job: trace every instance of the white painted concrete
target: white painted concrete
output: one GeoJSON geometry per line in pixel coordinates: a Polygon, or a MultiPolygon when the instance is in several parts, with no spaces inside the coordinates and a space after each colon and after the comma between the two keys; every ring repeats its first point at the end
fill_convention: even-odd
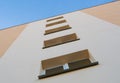
{"type": "Polygon", "coordinates": [[[11,46],[5,54],[0,60],[0,83],[59,83],[57,82],[66,83],[74,83],[72,82],[80,83],[78,82],[87,83],[119,83],[120,81],[119,76],[120,78],[120,71],[119,73],[120,67],[119,61],[120,55],[120,27],[104,21],[89,15],[77,11],[72,13],[66,14],[63,15],[72,29],[67,30],[59,32],[44,36],[44,33],[46,21],[44,20],[39,21],[28,24],[28,26],[11,46]],[[90,52],[93,57],[98,61],[99,61],[100,65],[95,66],[80,70],[59,75],[45,79],[41,80],[38,80],[37,77],[39,75],[41,67],[40,65],[40,61],[44,59],[50,58],[78,51],[85,49],[89,49],[90,52]],[[64,44],[44,49],[42,49],[43,45],[43,41],[49,39],[57,37],[64,35],[70,34],[75,32],[80,39],[80,40],[69,43],[64,44]]]}

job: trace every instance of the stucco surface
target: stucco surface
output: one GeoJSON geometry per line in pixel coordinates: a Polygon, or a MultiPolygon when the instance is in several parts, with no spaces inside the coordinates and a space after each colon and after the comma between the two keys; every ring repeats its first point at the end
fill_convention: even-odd
{"type": "Polygon", "coordinates": [[[6,51],[9,47],[20,34],[24,29],[26,26],[27,25],[21,25],[19,26],[18,26],[10,28],[4,30],[0,30],[0,57],[3,56],[6,51]]]}
{"type": "Polygon", "coordinates": [[[90,8],[83,10],[80,11],[94,16],[95,16],[99,18],[107,21],[120,26],[120,1],[118,0],[118,1],[103,5],[90,8]]]}

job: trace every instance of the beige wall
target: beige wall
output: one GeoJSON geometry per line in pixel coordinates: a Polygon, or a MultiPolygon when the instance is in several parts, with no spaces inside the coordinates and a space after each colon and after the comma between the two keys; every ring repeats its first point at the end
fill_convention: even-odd
{"type": "Polygon", "coordinates": [[[24,29],[26,25],[22,25],[18,26],[10,28],[4,30],[0,30],[0,57],[3,56],[6,51],[13,42],[19,35],[24,29]]]}
{"type": "Polygon", "coordinates": [[[101,79],[103,83],[120,83],[120,72],[119,74],[120,68],[119,60],[120,58],[120,42],[120,26],[117,26],[89,15],[82,12],[76,11],[78,12],[67,13],[69,14],[62,15],[67,22],[66,24],[64,23],[52,26],[48,28],[45,27],[47,19],[27,24],[27,28],[25,28],[23,32],[20,35],[9,48],[2,58],[0,58],[0,83],[59,83],[57,82],[66,83],[75,83],[73,82],[79,83],[79,81],[83,82],[84,83],[101,83],[101,79]],[[39,75],[42,68],[41,67],[41,60],[47,59],[79,51],[84,49],[88,49],[90,53],[100,64],[97,66],[87,68],[68,73],[55,76],[41,80],[38,80],[37,76],[39,75]],[[80,38],[80,40],[56,46],[50,48],[42,49],[44,45],[43,41],[50,39],[63,36],[65,35],[72,34],[72,33],[76,33],[78,38],[80,38]],[[70,29],[54,33],[48,35],[44,35],[45,30],[51,29],[62,26],[67,24],[68,25],[69,24],[72,28],[70,29]]]}
{"type": "Polygon", "coordinates": [[[84,12],[88,14],[92,15],[104,20],[108,21],[112,23],[120,26],[120,1],[115,1],[117,2],[114,2],[107,4],[95,7],[86,9],[84,10],[81,11],[84,12]]]}
{"type": "MultiPolygon", "coordinates": [[[[120,25],[120,1],[116,1],[116,2],[111,3],[95,7],[83,10],[81,10],[82,12],[93,15],[99,18],[110,22],[115,24],[120,25]]],[[[26,25],[21,25],[19,26],[13,27],[8,29],[2,30],[0,30],[0,57],[3,56],[3,55],[9,47],[13,42],[19,35],[24,29],[26,25]]]]}

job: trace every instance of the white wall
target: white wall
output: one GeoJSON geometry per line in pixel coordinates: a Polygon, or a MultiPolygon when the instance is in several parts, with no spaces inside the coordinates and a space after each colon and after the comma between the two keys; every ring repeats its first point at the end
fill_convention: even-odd
{"type": "Polygon", "coordinates": [[[72,82],[80,83],[78,82],[87,83],[119,83],[120,81],[119,76],[120,78],[120,72],[119,74],[120,66],[119,61],[120,55],[120,51],[119,53],[120,47],[120,27],[115,25],[96,18],[92,16],[77,11],[72,13],[66,14],[63,15],[67,21],[68,22],[63,24],[61,25],[57,25],[50,28],[55,28],[55,27],[64,25],[64,24],[68,24],[73,28],[71,29],[70,29],[51,34],[47,35],[43,35],[45,30],[46,30],[45,26],[46,22],[45,20],[38,21],[36,22],[30,23],[27,27],[17,39],[11,46],[5,54],[0,60],[0,83],[51,83],[55,83],[59,82],[64,83],[74,83],[72,82]],[[85,69],[75,71],[64,74],[59,75],[41,80],[38,80],[37,77],[39,75],[40,69],[40,62],[41,60],[49,58],[66,54],[73,52],[75,52],[84,49],[89,49],[89,50],[92,55],[100,64],[96,66],[87,68],[85,69]],[[62,36],[65,35],[70,34],[75,32],[80,39],[80,40],[56,46],[44,49],[42,49],[43,45],[43,41],[49,39],[62,36]]]}

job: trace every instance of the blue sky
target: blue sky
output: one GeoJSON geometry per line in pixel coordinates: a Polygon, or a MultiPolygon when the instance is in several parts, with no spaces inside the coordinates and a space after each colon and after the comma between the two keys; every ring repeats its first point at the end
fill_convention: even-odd
{"type": "Polygon", "coordinates": [[[87,8],[98,5],[103,4],[114,1],[116,0],[0,0],[0,29],[2,29],[9,28],[9,27],[17,25],[22,24],[29,22],[36,21],[34,20],[39,20],[53,16],[55,16],[61,14],[70,12],[83,9],[86,8],[87,8]]]}

